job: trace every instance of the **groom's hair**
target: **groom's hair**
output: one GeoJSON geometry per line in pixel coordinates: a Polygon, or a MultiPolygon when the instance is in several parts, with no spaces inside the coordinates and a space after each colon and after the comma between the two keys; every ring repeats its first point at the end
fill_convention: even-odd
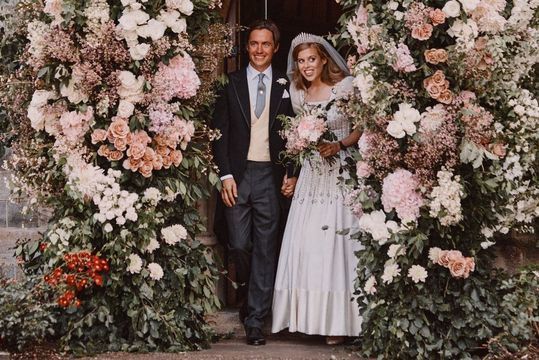
{"type": "Polygon", "coordinates": [[[247,39],[249,39],[251,32],[255,30],[260,30],[265,29],[271,32],[272,32],[275,45],[279,45],[280,36],[280,32],[278,27],[274,21],[267,19],[260,19],[255,21],[249,26],[249,28],[247,34],[247,39]]]}

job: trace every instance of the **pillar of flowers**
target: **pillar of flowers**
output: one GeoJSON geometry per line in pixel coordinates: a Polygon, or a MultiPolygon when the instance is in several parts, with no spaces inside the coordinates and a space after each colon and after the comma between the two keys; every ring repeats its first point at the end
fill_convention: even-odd
{"type": "MultiPolygon", "coordinates": [[[[348,180],[351,188],[348,201],[360,217],[360,231],[355,235],[366,247],[359,252],[357,290],[364,320],[361,345],[366,356],[431,359],[466,358],[500,334],[508,334],[503,340],[515,348],[516,339],[533,339],[532,324],[537,319],[531,309],[508,306],[506,275],[493,268],[495,238],[512,230],[532,233],[539,213],[538,162],[539,107],[536,95],[526,87],[538,81],[530,71],[539,60],[539,2],[533,0],[367,1],[341,0],[347,14],[342,19],[342,33],[333,39],[351,49],[349,60],[358,94],[342,104],[363,132],[354,169],[355,180],[348,180]]],[[[488,344],[500,344],[499,337],[488,344]]]]}
{"type": "Polygon", "coordinates": [[[14,152],[7,166],[13,171],[12,190],[29,198],[31,204],[44,205],[53,210],[52,217],[39,245],[29,242],[17,249],[29,274],[42,274],[46,283],[56,290],[64,342],[69,350],[87,352],[109,350],[188,350],[208,346],[211,333],[204,316],[219,306],[219,300],[213,292],[220,272],[210,250],[195,238],[204,230],[203,221],[197,212],[197,201],[209,196],[208,184],[215,184],[218,179],[212,164],[209,143],[216,135],[207,126],[219,62],[230,50],[228,31],[221,21],[216,9],[221,3],[216,0],[22,0],[10,15],[15,29],[5,39],[17,45],[4,68],[2,110],[9,115],[10,144],[14,152]]]}

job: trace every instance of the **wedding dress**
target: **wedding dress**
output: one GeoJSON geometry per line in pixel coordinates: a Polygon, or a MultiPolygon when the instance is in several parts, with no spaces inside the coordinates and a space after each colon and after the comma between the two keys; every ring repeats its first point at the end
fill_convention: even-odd
{"type": "MultiPolygon", "coordinates": [[[[358,230],[358,220],[344,204],[344,189],[338,178],[347,175],[339,173],[341,163],[347,155],[345,151],[341,151],[337,160],[332,165],[317,154],[304,162],[296,186],[285,230],[279,259],[274,292],[273,309],[272,332],[277,332],[288,327],[290,332],[297,332],[330,336],[358,336],[361,329],[361,319],[358,306],[353,294],[357,260],[354,253],[362,247],[359,242],[337,232],[348,228],[351,234],[358,230]]],[[[306,106],[323,106],[353,90],[352,77],[347,77],[333,87],[330,99],[323,102],[305,103],[303,91],[291,89],[291,96],[296,112],[306,106]]],[[[339,140],[349,135],[351,130],[351,122],[338,111],[334,103],[327,113],[327,125],[339,140]]]]}

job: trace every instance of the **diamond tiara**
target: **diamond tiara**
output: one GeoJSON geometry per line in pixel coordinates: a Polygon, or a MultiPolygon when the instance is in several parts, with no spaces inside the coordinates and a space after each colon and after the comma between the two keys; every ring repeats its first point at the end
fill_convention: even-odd
{"type": "Polygon", "coordinates": [[[318,43],[322,45],[325,45],[325,40],[321,37],[320,36],[302,32],[302,33],[299,34],[292,40],[291,47],[293,49],[297,46],[304,43],[318,43]]]}

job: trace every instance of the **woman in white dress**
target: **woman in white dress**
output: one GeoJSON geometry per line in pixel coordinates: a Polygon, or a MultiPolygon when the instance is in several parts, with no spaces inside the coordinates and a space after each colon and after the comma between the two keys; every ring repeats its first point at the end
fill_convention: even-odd
{"type": "Polygon", "coordinates": [[[274,289],[272,332],[278,332],[286,328],[291,332],[324,335],[328,344],[342,343],[346,336],[358,336],[361,329],[361,320],[357,302],[353,299],[355,274],[357,259],[354,253],[361,245],[356,241],[336,232],[346,229],[358,230],[358,220],[344,203],[344,190],[338,178],[347,175],[340,173],[342,163],[348,154],[347,147],[357,143],[361,133],[356,130],[352,131],[350,120],[339,111],[333,100],[340,98],[353,91],[352,80],[344,60],[332,46],[321,37],[309,34],[300,34],[293,40],[289,55],[288,72],[291,82],[291,97],[295,112],[301,113],[313,106],[331,106],[327,112],[327,125],[338,141],[319,145],[319,153],[304,162],[296,186],[283,186],[283,195],[294,195],[284,234],[274,289]],[[333,156],[337,161],[329,161],[325,159],[333,156]]]}

